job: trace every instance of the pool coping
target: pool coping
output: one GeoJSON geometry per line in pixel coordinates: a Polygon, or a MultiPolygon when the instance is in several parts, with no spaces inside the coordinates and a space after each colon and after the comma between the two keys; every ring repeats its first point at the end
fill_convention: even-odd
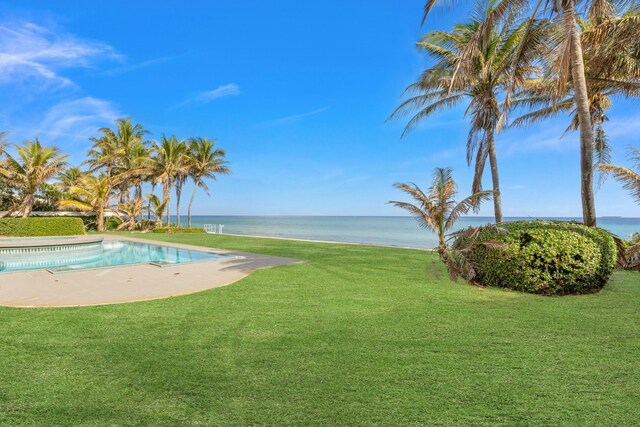
{"type": "Polygon", "coordinates": [[[202,291],[235,283],[255,271],[260,269],[299,264],[301,260],[233,251],[208,247],[168,242],[125,236],[97,235],[105,240],[125,240],[207,252],[213,252],[231,257],[218,259],[174,264],[164,267],[158,267],[148,264],[139,264],[76,270],[54,275],[44,270],[31,270],[19,272],[7,272],[0,275],[0,306],[29,308],[42,307],[76,307],[147,301],[187,295],[202,291]]]}
{"type": "Polygon", "coordinates": [[[84,244],[98,243],[104,241],[104,236],[100,235],[87,235],[83,236],[71,236],[49,237],[0,237],[0,249],[19,248],[47,247],[50,246],[66,246],[84,244]]]}

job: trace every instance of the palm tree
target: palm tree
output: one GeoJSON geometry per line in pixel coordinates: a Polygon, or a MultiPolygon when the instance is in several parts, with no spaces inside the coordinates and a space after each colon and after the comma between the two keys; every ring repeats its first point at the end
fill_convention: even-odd
{"type": "Polygon", "coordinates": [[[104,222],[105,213],[112,211],[110,207],[113,196],[113,181],[105,172],[97,176],[93,175],[85,175],[79,180],[78,184],[69,188],[68,193],[76,197],[62,200],[59,203],[60,206],[73,208],[84,211],[96,212],[96,227],[99,232],[105,231],[105,220],[104,222]]]}
{"type": "Polygon", "coordinates": [[[141,216],[144,210],[143,205],[142,199],[134,198],[135,199],[118,204],[118,208],[119,214],[124,214],[125,219],[122,222],[117,228],[117,230],[124,230],[133,231],[138,223],[137,218],[141,216]]]}
{"type": "Polygon", "coordinates": [[[226,154],[224,150],[215,148],[215,144],[216,140],[209,140],[206,138],[198,137],[189,140],[190,155],[189,156],[190,162],[189,175],[194,182],[194,186],[188,207],[188,227],[191,227],[191,209],[198,187],[203,188],[208,195],[208,187],[205,181],[207,178],[215,180],[217,174],[230,174],[231,170],[224,159],[226,154]]]}
{"type": "Polygon", "coordinates": [[[64,192],[68,192],[71,187],[78,185],[79,181],[85,174],[80,168],[76,167],[70,167],[58,174],[58,182],[56,186],[60,191],[64,192]]]}
{"type": "Polygon", "coordinates": [[[537,68],[534,64],[544,46],[542,42],[546,24],[539,21],[528,33],[528,39],[523,44],[523,51],[518,60],[514,60],[514,47],[520,44],[527,31],[526,22],[515,26],[510,19],[500,25],[485,28],[486,33],[476,43],[474,38],[487,18],[493,13],[496,2],[489,2],[485,9],[478,7],[469,23],[455,26],[453,32],[437,31],[429,33],[418,43],[418,47],[428,53],[437,63],[423,72],[419,80],[408,87],[405,91],[416,93],[398,107],[390,118],[416,111],[405,128],[403,136],[420,122],[443,109],[449,109],[464,102],[467,106],[466,113],[472,117],[467,143],[467,160],[469,164],[475,159],[475,171],[472,189],[474,193],[482,191],[482,178],[487,157],[490,165],[494,197],[494,211],[496,224],[503,221],[498,167],[494,135],[500,130],[502,117],[507,114],[500,105],[499,96],[512,86],[521,85],[537,68]],[[463,56],[466,49],[473,43],[477,44],[472,55],[463,56]]]}
{"type": "Polygon", "coordinates": [[[190,166],[189,165],[191,160],[189,157],[189,153],[187,149],[183,154],[183,158],[181,163],[185,166],[180,168],[175,178],[176,207],[176,223],[177,227],[181,227],[181,222],[180,205],[182,192],[184,183],[187,181],[190,166]]]}
{"type": "Polygon", "coordinates": [[[162,220],[167,204],[167,200],[162,201],[154,194],[152,193],[147,195],[148,199],[148,208],[149,215],[153,214],[156,219],[156,226],[161,227],[163,224],[162,220]]]}
{"type": "Polygon", "coordinates": [[[457,186],[452,176],[452,168],[436,168],[434,171],[432,184],[425,194],[415,183],[398,183],[393,186],[409,195],[416,202],[415,204],[399,201],[389,201],[395,206],[406,210],[416,218],[420,226],[437,234],[438,240],[437,252],[447,267],[451,276],[454,277],[458,274],[446,240],[447,233],[452,229],[459,217],[476,208],[483,201],[491,197],[492,191],[483,191],[475,193],[459,202],[455,201],[457,186]]]}
{"type": "MultiPolygon", "coordinates": [[[[562,46],[560,50],[564,54],[556,64],[558,97],[565,93],[565,84],[571,79],[575,100],[580,140],[581,193],[583,212],[583,222],[589,226],[596,226],[596,213],[594,200],[593,179],[594,136],[589,107],[589,94],[586,81],[584,58],[581,38],[578,28],[580,20],[584,20],[576,10],[578,0],[534,0],[530,18],[526,22],[527,32],[535,26],[536,16],[544,5],[550,5],[562,28],[558,44],[562,46]]],[[[476,42],[483,38],[487,28],[492,28],[501,20],[508,20],[515,11],[521,11],[530,5],[527,0],[501,0],[487,17],[474,36],[473,41],[464,51],[458,64],[458,69],[462,68],[465,58],[474,54],[476,42]]],[[[585,10],[588,19],[605,20],[616,7],[625,3],[623,0],[585,0],[580,2],[580,10],[585,10]]],[[[433,7],[440,0],[426,0],[424,8],[423,23],[433,7]]],[[[521,43],[514,48],[515,56],[514,61],[518,61],[527,36],[523,36],[521,43]]]]}
{"type": "Polygon", "coordinates": [[[121,203],[129,197],[129,190],[133,185],[136,189],[135,198],[142,200],[142,184],[144,173],[143,165],[149,154],[144,138],[149,132],[140,124],[133,124],[131,118],[122,118],[115,121],[115,129],[105,128],[98,129],[102,135],[98,138],[90,138],[95,143],[88,155],[89,159],[87,163],[92,166],[92,170],[103,169],[110,178],[117,175],[122,175],[119,186],[121,203]]]}
{"type": "Polygon", "coordinates": [[[9,144],[7,140],[6,139],[7,134],[8,136],[8,132],[4,131],[0,131],[0,154],[1,156],[4,152],[7,145],[9,144]]]}
{"type": "Polygon", "coordinates": [[[626,167],[610,164],[601,164],[596,167],[603,172],[613,174],[615,178],[623,183],[623,187],[628,190],[635,201],[640,205],[640,150],[632,146],[629,146],[628,151],[628,156],[637,171],[631,169],[626,167]]]}
{"type": "Polygon", "coordinates": [[[167,203],[167,215],[166,213],[168,227],[170,228],[170,203],[171,193],[177,177],[188,169],[188,165],[186,164],[184,155],[187,149],[187,145],[183,141],[179,140],[173,135],[169,138],[163,135],[160,142],[155,142],[153,148],[155,156],[148,160],[148,167],[152,170],[156,171],[158,179],[163,185],[163,201],[167,203]]]}
{"type": "Polygon", "coordinates": [[[0,163],[0,175],[10,182],[11,186],[20,192],[21,202],[9,211],[8,215],[16,214],[25,218],[31,213],[37,193],[47,181],[59,174],[67,165],[66,159],[68,155],[60,155],[57,147],[43,147],[37,137],[32,141],[27,141],[21,146],[16,146],[18,156],[14,157],[5,151],[6,159],[0,163]]]}
{"type": "MultiPolygon", "coordinates": [[[[640,97],[640,25],[636,25],[640,18],[638,11],[632,8],[619,17],[612,11],[608,20],[590,19],[586,22],[581,23],[581,35],[585,58],[585,73],[589,99],[589,109],[594,135],[594,154],[596,158],[596,165],[609,162],[611,150],[603,124],[609,120],[607,113],[611,106],[613,96],[640,97]]],[[[549,70],[547,78],[536,78],[527,83],[524,90],[513,103],[514,107],[523,106],[533,110],[512,121],[513,126],[530,125],[561,113],[569,113],[572,117],[566,132],[579,130],[579,120],[576,109],[576,100],[570,88],[571,80],[567,84],[567,89],[559,100],[557,92],[558,76],[554,74],[554,64],[561,60],[562,54],[559,50],[561,46],[556,44],[552,47],[547,66],[549,70]]]]}
{"type": "MultiPolygon", "coordinates": [[[[634,200],[640,205],[640,150],[632,146],[628,146],[628,156],[632,163],[635,171],[629,168],[612,164],[602,164],[596,165],[601,172],[613,174],[616,179],[622,183],[624,188],[628,190],[634,200]]],[[[629,242],[619,252],[619,265],[623,268],[633,270],[640,270],[640,234],[635,234],[629,242]]]]}

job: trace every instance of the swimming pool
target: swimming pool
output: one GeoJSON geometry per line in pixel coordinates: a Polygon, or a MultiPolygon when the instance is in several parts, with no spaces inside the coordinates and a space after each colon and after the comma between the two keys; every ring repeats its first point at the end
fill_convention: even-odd
{"type": "Polygon", "coordinates": [[[233,258],[223,254],[124,240],[104,240],[106,241],[74,244],[46,245],[40,246],[25,246],[0,249],[0,272],[12,272],[45,269],[53,273],[78,270],[141,264],[152,264],[158,266],[164,266],[184,263],[208,261],[233,258]]]}

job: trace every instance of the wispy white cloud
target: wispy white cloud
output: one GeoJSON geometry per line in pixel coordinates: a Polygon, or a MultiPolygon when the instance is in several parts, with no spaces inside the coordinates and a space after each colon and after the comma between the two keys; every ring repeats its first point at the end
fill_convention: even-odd
{"type": "Polygon", "coordinates": [[[39,85],[57,88],[74,84],[70,79],[59,74],[60,70],[78,67],[89,67],[99,59],[120,57],[112,47],[104,43],[90,40],[83,40],[58,30],[54,31],[31,22],[0,24],[0,84],[28,81],[39,85]]]}
{"type": "Polygon", "coordinates": [[[194,104],[200,104],[207,103],[219,98],[229,96],[238,95],[240,94],[240,90],[239,86],[235,83],[229,83],[231,84],[221,85],[215,89],[202,92],[188,99],[173,107],[172,109],[175,109],[183,107],[194,104]]]}
{"type": "Polygon", "coordinates": [[[164,64],[178,58],[178,56],[167,56],[163,57],[155,58],[135,63],[112,68],[104,71],[99,74],[106,76],[111,76],[123,74],[136,71],[150,67],[164,64]]]}
{"type": "Polygon", "coordinates": [[[239,86],[234,83],[221,86],[213,90],[203,92],[198,95],[194,98],[194,101],[204,103],[209,102],[218,98],[232,95],[236,95],[240,94],[239,86]]]}
{"type": "MultiPolygon", "coordinates": [[[[53,105],[41,114],[39,119],[24,123],[20,126],[12,129],[15,143],[22,139],[29,139],[37,136],[48,143],[55,143],[60,142],[64,144],[68,142],[85,141],[91,136],[95,135],[100,127],[111,125],[115,119],[122,116],[117,107],[108,101],[90,97],[86,97],[77,99],[64,101],[53,105]]],[[[74,147],[64,147],[70,149],[74,147]]]]}
{"type": "Polygon", "coordinates": [[[330,107],[324,107],[308,112],[297,114],[290,115],[285,117],[274,119],[259,123],[259,125],[264,126],[275,126],[288,124],[296,122],[308,117],[316,115],[327,111],[330,107]]]}

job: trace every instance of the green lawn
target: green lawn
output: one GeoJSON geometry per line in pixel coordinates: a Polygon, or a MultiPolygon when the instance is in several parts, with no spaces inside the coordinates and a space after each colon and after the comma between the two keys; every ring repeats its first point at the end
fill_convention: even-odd
{"type": "Polygon", "coordinates": [[[640,273],[617,272],[602,293],[575,297],[550,298],[451,283],[433,255],[421,251],[209,235],[149,235],[153,239],[254,252],[308,260],[303,264],[259,271],[233,285],[182,297],[139,303],[68,309],[0,309],[0,425],[237,425],[241,424],[314,425],[490,425],[640,425],[640,273]]]}

